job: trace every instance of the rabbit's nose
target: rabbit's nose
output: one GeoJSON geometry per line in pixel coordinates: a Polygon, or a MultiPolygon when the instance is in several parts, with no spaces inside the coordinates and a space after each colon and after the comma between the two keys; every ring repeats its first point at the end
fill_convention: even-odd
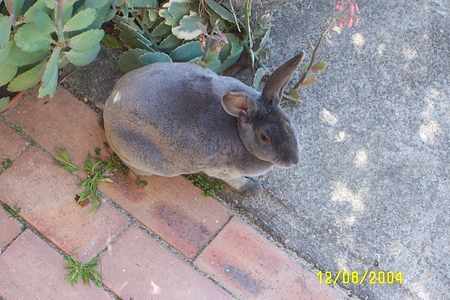
{"type": "Polygon", "coordinates": [[[281,167],[289,167],[293,166],[298,163],[300,159],[300,155],[299,151],[286,151],[282,157],[281,160],[281,167]]]}
{"type": "Polygon", "coordinates": [[[292,166],[293,165],[294,165],[298,163],[300,159],[300,155],[299,151],[296,151],[292,153],[289,160],[292,166]]]}

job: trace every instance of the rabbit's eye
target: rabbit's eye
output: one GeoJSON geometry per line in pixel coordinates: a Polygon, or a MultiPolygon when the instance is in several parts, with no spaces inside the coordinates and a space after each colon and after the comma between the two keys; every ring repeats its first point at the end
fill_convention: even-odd
{"type": "Polygon", "coordinates": [[[265,143],[269,142],[269,138],[263,133],[260,134],[260,138],[263,142],[267,142],[265,143]]]}

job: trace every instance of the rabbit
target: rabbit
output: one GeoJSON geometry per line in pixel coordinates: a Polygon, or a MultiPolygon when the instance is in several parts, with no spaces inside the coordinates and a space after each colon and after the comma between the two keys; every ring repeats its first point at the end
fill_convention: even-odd
{"type": "Polygon", "coordinates": [[[119,79],[105,104],[103,117],[106,136],[110,147],[130,169],[139,175],[155,175],[170,177],[183,174],[202,173],[222,180],[246,197],[258,197],[264,189],[258,182],[250,178],[264,174],[274,166],[287,168],[299,163],[299,143],[297,131],[279,105],[285,87],[304,58],[303,51],[273,72],[261,93],[234,78],[217,75],[212,71],[192,63],[172,63],[166,62],[154,63],[129,72],[119,79]]]}

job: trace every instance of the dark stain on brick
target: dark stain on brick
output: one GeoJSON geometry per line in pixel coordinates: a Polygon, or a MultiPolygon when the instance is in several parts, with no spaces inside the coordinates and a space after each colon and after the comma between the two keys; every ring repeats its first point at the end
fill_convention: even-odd
{"type": "Polygon", "coordinates": [[[256,296],[260,293],[263,288],[261,287],[259,282],[253,278],[252,278],[251,274],[247,273],[246,272],[231,265],[225,264],[220,264],[221,267],[227,276],[229,276],[234,281],[243,289],[256,296]]]}
{"type": "MultiPolygon", "coordinates": [[[[192,218],[184,211],[175,206],[166,204],[162,204],[155,207],[155,211],[159,218],[165,222],[167,226],[181,238],[191,245],[195,245],[196,251],[200,249],[210,238],[212,234],[204,224],[192,218]]],[[[189,256],[197,254],[196,253],[190,253],[189,256]]]]}

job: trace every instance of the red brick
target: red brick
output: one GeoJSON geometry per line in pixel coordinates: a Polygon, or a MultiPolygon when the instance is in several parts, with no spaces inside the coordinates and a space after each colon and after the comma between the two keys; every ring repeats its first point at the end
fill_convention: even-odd
{"type": "Polygon", "coordinates": [[[6,170],[0,177],[1,182],[0,189],[0,199],[11,206],[17,205],[21,210],[20,215],[35,228],[61,249],[67,253],[79,247],[75,255],[78,260],[87,261],[96,255],[111,239],[115,237],[128,225],[128,221],[116,210],[105,201],[99,210],[87,215],[91,205],[81,207],[75,200],[75,195],[81,193],[83,189],[77,186],[79,182],[68,172],[55,165],[49,157],[36,147],[32,147],[15,162],[12,168],[6,170]]]}
{"type": "Polygon", "coordinates": [[[14,239],[21,232],[21,228],[22,226],[20,222],[10,216],[4,209],[0,207],[0,248],[4,247],[14,239]]]}
{"type": "MultiPolygon", "coordinates": [[[[25,139],[20,136],[2,122],[0,122],[0,161],[2,161],[6,158],[13,159],[18,156],[25,147],[27,143],[25,139]]],[[[1,170],[1,165],[0,168],[1,170]]]]}
{"type": "Polygon", "coordinates": [[[22,100],[20,104],[7,112],[6,117],[10,122],[20,124],[24,132],[29,135],[39,144],[52,154],[59,155],[57,148],[65,148],[68,152],[74,163],[79,166],[83,163],[89,151],[93,154],[95,147],[103,147],[103,144],[106,140],[103,130],[99,123],[100,116],[86,105],[78,100],[67,91],[59,85],[53,99],[49,99],[48,96],[41,99],[37,99],[38,87],[36,87],[22,100]]]}
{"type": "Polygon", "coordinates": [[[0,298],[5,299],[76,299],[109,300],[113,299],[105,292],[91,283],[91,287],[83,285],[79,279],[77,286],[71,286],[69,282],[65,281],[66,271],[64,268],[65,264],[63,257],[59,254],[46,243],[30,231],[26,230],[10,245],[0,257],[0,298]]]}
{"type": "Polygon", "coordinates": [[[212,242],[194,262],[199,267],[213,278],[219,281],[224,287],[242,299],[290,299],[294,300],[305,299],[339,299],[343,298],[337,291],[328,286],[319,284],[316,275],[300,266],[297,262],[270,242],[248,225],[239,219],[234,217],[212,242]]]}
{"type": "Polygon", "coordinates": [[[102,192],[117,203],[188,258],[193,258],[204,245],[225,225],[229,218],[227,209],[213,198],[202,196],[203,192],[183,177],[166,178],[157,176],[143,177],[149,184],[144,187],[140,187],[135,183],[136,178],[131,175],[126,179],[122,176],[113,176],[114,184],[103,184],[100,188],[102,192]]]}
{"type": "Polygon", "coordinates": [[[104,284],[123,299],[173,299],[193,300],[206,299],[231,299],[231,297],[209,280],[183,261],[141,230],[131,226],[125,234],[114,243],[109,250],[103,253],[101,257],[102,274],[104,284]]]}

